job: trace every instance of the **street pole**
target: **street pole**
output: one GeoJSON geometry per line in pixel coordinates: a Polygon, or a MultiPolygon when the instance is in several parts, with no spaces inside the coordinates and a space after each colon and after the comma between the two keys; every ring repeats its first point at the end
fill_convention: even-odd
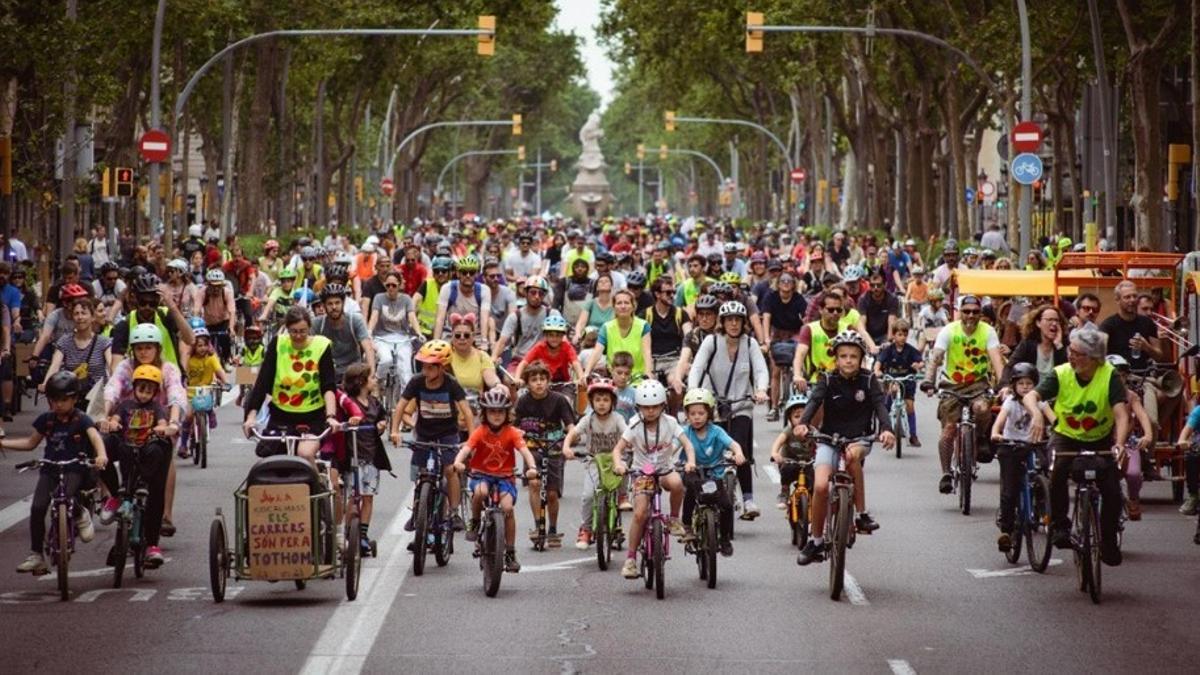
{"type": "MultiPolygon", "coordinates": [[[[74,213],[76,170],[75,114],[76,74],[74,68],[74,59],[70,59],[72,64],[69,68],[63,85],[64,91],[64,116],[65,120],[62,159],[62,176],[60,216],[57,234],[59,260],[64,260],[72,249],[71,244],[74,232],[74,213]]],[[[69,24],[75,24],[77,17],[77,0],[67,0],[66,15],[69,24]]]]}
{"type": "Polygon", "coordinates": [[[517,150],[471,150],[460,153],[449,160],[440,171],[437,179],[435,192],[441,194],[445,174],[456,164],[463,159],[468,157],[475,156],[512,155],[517,154],[517,150]]]}
{"type": "Polygon", "coordinates": [[[638,165],[638,215],[639,219],[645,215],[643,207],[643,190],[644,180],[643,178],[644,162],[643,158],[639,158],[638,165]]]}
{"type": "Polygon", "coordinates": [[[535,196],[535,201],[536,207],[535,212],[539,217],[542,212],[542,196],[541,192],[542,186],[541,178],[542,162],[542,152],[539,146],[537,153],[535,196]]]}
{"type": "MultiPolygon", "coordinates": [[[[152,42],[150,85],[150,128],[158,131],[161,123],[161,46],[166,0],[158,0],[152,42]]],[[[161,220],[160,166],[157,162],[151,162],[149,168],[148,200],[149,204],[149,220],[152,235],[158,233],[163,224],[161,220]]],[[[171,163],[172,157],[168,156],[167,161],[171,163]]]]}
{"type": "Polygon", "coordinates": [[[825,224],[832,228],[833,222],[832,190],[833,186],[833,164],[832,159],[834,151],[832,124],[832,112],[830,99],[826,96],[824,100],[825,122],[825,139],[828,144],[825,155],[823,172],[825,177],[826,186],[819,201],[823,204],[823,219],[821,224],[825,224]]]}
{"type": "Polygon", "coordinates": [[[479,126],[513,126],[513,120],[466,120],[464,121],[451,121],[435,122],[424,125],[409,133],[397,146],[388,160],[384,176],[392,176],[396,159],[405,146],[420,134],[436,128],[479,126]]]}
{"type": "Polygon", "coordinates": [[[661,162],[657,169],[657,179],[658,183],[656,187],[656,201],[655,203],[656,213],[661,216],[663,211],[665,211],[665,205],[664,188],[661,162]]]}
{"type": "MultiPolygon", "coordinates": [[[[1113,131],[1110,117],[1108,79],[1099,14],[1095,0],[1088,0],[1093,48],[1094,63],[1096,72],[1101,124],[1101,139],[1103,159],[1103,166],[1105,223],[1105,236],[1111,245],[1116,246],[1116,190],[1115,183],[1116,179],[1112,159],[1112,137],[1113,131]]],[[[1193,58],[1195,58],[1195,46],[1193,46],[1193,58]]],[[[1192,77],[1196,77],[1194,71],[1192,77]]]]}
{"type": "MultiPolygon", "coordinates": [[[[1030,121],[1032,116],[1031,52],[1029,27],[1026,0],[1017,0],[1021,37],[1022,61],[1022,84],[1021,113],[1022,121],[1030,121]]],[[[1025,189],[1024,185],[1020,192],[1020,250],[1021,260],[1026,257],[1031,245],[1032,188],[1025,189]]]]}

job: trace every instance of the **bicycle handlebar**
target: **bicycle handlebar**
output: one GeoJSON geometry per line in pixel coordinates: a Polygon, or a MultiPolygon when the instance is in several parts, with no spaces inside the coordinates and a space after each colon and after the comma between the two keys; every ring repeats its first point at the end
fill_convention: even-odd
{"type": "Polygon", "coordinates": [[[39,468],[43,466],[50,466],[63,467],[78,464],[83,466],[94,467],[95,465],[94,460],[86,457],[80,457],[69,460],[57,461],[42,459],[34,459],[15,465],[14,468],[19,474],[35,468],[39,468]]]}
{"type": "Polygon", "coordinates": [[[818,431],[812,431],[808,435],[815,441],[827,444],[839,449],[843,449],[848,446],[859,443],[864,443],[869,444],[876,441],[876,435],[873,434],[850,438],[844,437],[838,434],[829,435],[818,431]]]}
{"type": "Polygon", "coordinates": [[[317,435],[308,434],[266,433],[256,428],[252,428],[250,432],[252,436],[262,441],[296,441],[300,442],[309,441],[318,441],[324,439],[332,430],[327,427],[321,434],[317,435]]]}

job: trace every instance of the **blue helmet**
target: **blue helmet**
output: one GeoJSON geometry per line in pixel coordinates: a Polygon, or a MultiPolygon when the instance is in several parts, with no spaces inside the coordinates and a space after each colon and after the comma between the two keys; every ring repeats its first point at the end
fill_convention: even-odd
{"type": "Polygon", "coordinates": [[[312,304],[317,301],[318,295],[311,289],[306,287],[295,290],[292,295],[293,299],[298,302],[305,304],[312,304]]]}
{"type": "Polygon", "coordinates": [[[193,316],[188,319],[189,328],[193,330],[193,332],[201,328],[206,328],[206,324],[202,317],[197,316],[193,316]]]}
{"type": "Polygon", "coordinates": [[[562,316],[556,315],[551,315],[546,317],[543,323],[542,328],[543,333],[550,332],[566,333],[568,329],[567,321],[562,316]]]}

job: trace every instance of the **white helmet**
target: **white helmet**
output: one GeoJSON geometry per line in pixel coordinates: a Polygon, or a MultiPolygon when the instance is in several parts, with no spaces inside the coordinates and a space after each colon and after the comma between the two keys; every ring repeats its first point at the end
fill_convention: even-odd
{"type": "Polygon", "coordinates": [[[200,237],[203,231],[201,226],[197,224],[194,224],[189,227],[188,232],[189,236],[194,237],[200,237]]]}
{"type": "Polygon", "coordinates": [[[181,272],[186,273],[190,270],[188,263],[181,258],[171,259],[167,264],[168,269],[175,269],[181,272]]]}
{"type": "Polygon", "coordinates": [[[380,241],[377,235],[372,234],[367,237],[363,246],[368,245],[376,246],[380,244],[380,241]]]}
{"type": "Polygon", "coordinates": [[[652,406],[665,404],[667,400],[667,393],[664,385],[655,379],[647,379],[637,383],[634,388],[634,394],[635,404],[639,406],[652,406]]]}
{"type": "Polygon", "coordinates": [[[207,283],[224,283],[226,278],[224,272],[218,268],[213,268],[208,271],[205,276],[207,283]]]}
{"type": "Polygon", "coordinates": [[[861,266],[857,265],[850,265],[845,270],[843,278],[845,282],[853,282],[861,280],[863,276],[863,270],[861,266]]]}
{"type": "Polygon", "coordinates": [[[747,312],[746,308],[741,302],[735,301],[729,301],[722,304],[719,309],[718,314],[719,318],[723,319],[729,316],[735,316],[743,318],[747,317],[747,312]]]}
{"type": "Polygon", "coordinates": [[[372,253],[376,251],[376,245],[368,241],[360,248],[360,251],[364,253],[372,253]]]}

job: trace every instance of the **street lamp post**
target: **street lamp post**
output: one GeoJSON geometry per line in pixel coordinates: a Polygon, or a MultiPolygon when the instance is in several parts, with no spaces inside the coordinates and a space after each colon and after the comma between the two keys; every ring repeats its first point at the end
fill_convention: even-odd
{"type": "Polygon", "coordinates": [[[442,192],[442,188],[445,175],[453,165],[465,158],[473,156],[517,155],[518,150],[472,150],[460,153],[452,158],[444,165],[439,174],[437,179],[435,192],[439,194],[442,192]]]}
{"type": "Polygon", "coordinates": [[[539,147],[537,154],[537,161],[531,164],[523,163],[521,168],[533,168],[537,171],[534,185],[535,189],[535,210],[538,215],[542,212],[542,169],[550,169],[552,172],[557,170],[557,160],[552,160],[548,162],[543,162],[541,148],[539,147]]]}

